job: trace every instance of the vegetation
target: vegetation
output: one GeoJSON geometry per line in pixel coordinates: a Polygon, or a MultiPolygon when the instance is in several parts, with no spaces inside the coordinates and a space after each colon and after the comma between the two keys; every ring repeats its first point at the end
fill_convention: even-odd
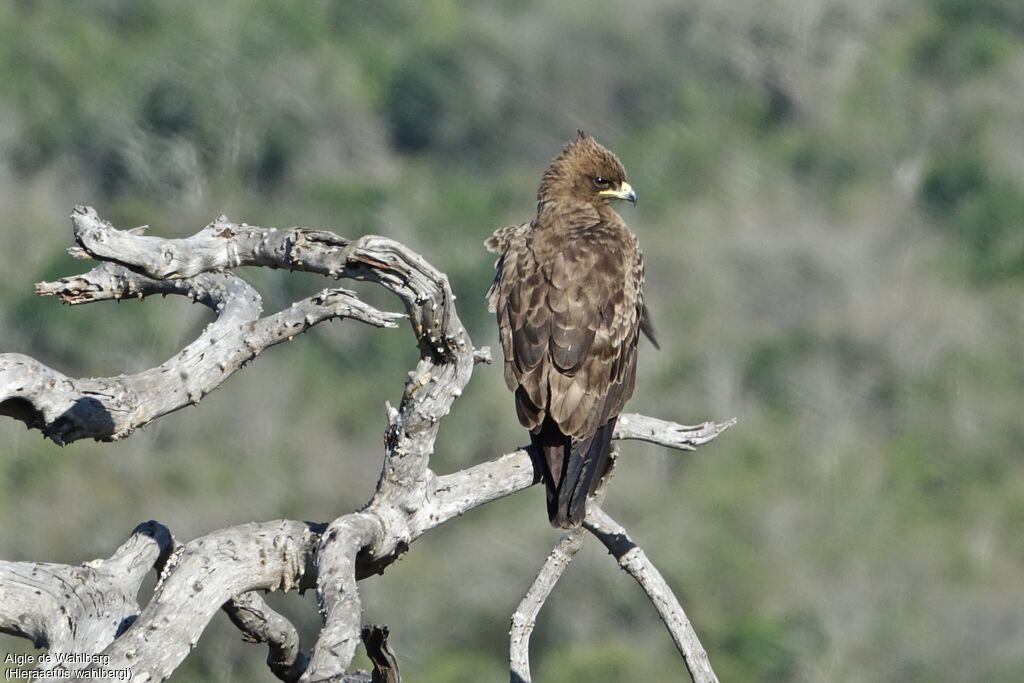
{"type": "MultiPolygon", "coordinates": [[[[116,374],[158,364],[207,323],[206,313],[171,300],[67,309],[34,297],[31,284],[82,268],[64,254],[72,205],[88,202],[123,228],[146,223],[160,235],[188,235],[220,213],[261,225],[305,224],[348,234],[381,233],[405,241],[449,274],[474,341],[495,344],[494,324],[482,303],[493,265],[481,242],[495,227],[530,217],[541,170],[578,126],[587,129],[621,156],[642,201],[622,211],[648,253],[648,290],[663,349],[643,348],[635,410],[684,421],[739,416],[740,426],[693,458],[628,445],[606,505],[648,550],[682,598],[723,681],[1017,681],[1024,670],[1024,465],[1022,461],[1024,240],[1024,5],[1013,0],[690,2],[526,2],[305,2],[26,1],[0,4],[0,350],[26,352],[70,374],[116,374]]],[[[169,417],[120,444],[57,447],[10,420],[0,423],[0,557],[73,563],[108,554],[138,522],[155,517],[184,539],[236,522],[282,517],[327,520],[366,501],[377,475],[384,400],[396,400],[414,356],[406,336],[344,324],[314,331],[267,356],[194,408],[169,417]],[[296,424],[318,437],[297,444],[296,424]]],[[[427,536],[386,576],[364,582],[366,619],[389,624],[405,676],[418,682],[501,680],[509,615],[557,536],[547,525],[539,489],[489,506],[427,536]]],[[[554,594],[534,638],[538,680],[680,680],[678,660],[652,610],[591,543],[554,594]]],[[[443,431],[434,467],[444,471],[488,458],[525,442],[497,367],[481,368],[443,431]]],[[[273,680],[262,659],[221,616],[173,680],[273,680]]],[[[313,278],[252,273],[271,309],[322,285],[313,278]]],[[[312,599],[273,602],[308,631],[317,614],[312,599]]],[[[3,638],[0,651],[23,651],[25,643],[3,638]]]]}

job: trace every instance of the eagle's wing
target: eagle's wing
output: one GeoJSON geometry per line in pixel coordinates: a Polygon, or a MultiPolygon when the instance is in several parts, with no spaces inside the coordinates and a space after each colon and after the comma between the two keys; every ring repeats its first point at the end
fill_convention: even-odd
{"type": "Polygon", "coordinates": [[[643,265],[636,238],[624,227],[596,223],[559,238],[521,226],[499,230],[487,245],[504,249],[498,263],[496,277],[489,293],[490,306],[497,314],[505,361],[505,381],[515,393],[519,421],[530,430],[537,430],[548,415],[563,434],[580,440],[591,436],[612,417],[618,414],[632,393],[635,379],[636,348],[643,308],[642,293],[643,265]]]}

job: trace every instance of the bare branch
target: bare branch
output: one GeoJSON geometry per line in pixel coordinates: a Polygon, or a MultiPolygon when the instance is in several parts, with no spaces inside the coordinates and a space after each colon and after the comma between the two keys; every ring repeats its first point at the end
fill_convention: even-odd
{"type": "MultiPolygon", "coordinates": [[[[438,477],[428,467],[440,424],[468,382],[476,363],[491,361],[488,349],[475,350],[458,316],[447,278],[414,252],[392,240],[370,235],[352,241],[322,230],[261,228],[219,219],[191,237],[179,241],[146,236],[140,230],[118,231],[89,208],[79,206],[72,215],[77,246],[72,255],[108,261],[90,272],[37,286],[38,294],[57,296],[69,304],[161,294],[181,294],[212,308],[218,317],[197,340],[161,366],[128,377],[71,379],[22,354],[0,354],[0,413],[17,417],[60,444],[86,437],[112,441],[171,411],[195,403],[262,351],[328,319],[347,316],[380,327],[394,327],[399,316],[375,310],[344,289],[329,289],[261,319],[261,298],[245,281],[222,270],[244,265],[294,269],[376,282],[401,298],[421,353],[397,409],[389,407],[382,472],[373,497],[360,512],[343,515],[327,526],[288,521],[246,525],[217,531],[153,559],[162,576],[152,600],[123,635],[104,633],[82,652],[104,652],[104,661],[89,665],[94,672],[129,669],[142,680],[167,678],[191,649],[217,609],[223,606],[245,635],[270,645],[268,663],[282,681],[357,681],[367,677],[347,672],[360,637],[361,608],[356,581],[388,567],[424,532],[475,507],[525,488],[538,481],[528,454],[520,450],[463,471],[438,477]],[[306,666],[293,627],[251,591],[310,587],[316,585],[324,624],[306,666]]],[[[687,451],[713,439],[735,422],[688,427],[628,413],[619,418],[615,438],[644,440],[687,451]]],[[[0,599],[0,627],[46,645],[62,637],[56,603],[39,602],[37,612],[8,613],[0,599]]],[[[534,607],[527,606],[517,622],[525,630],[524,647],[541,603],[584,536],[578,534],[564,546],[564,563],[543,569],[534,607]],[[550,586],[543,588],[545,571],[551,573],[550,586]]],[[[99,576],[88,575],[98,591],[119,600],[133,584],[106,585],[99,576]]],[[[637,563],[635,553],[624,550],[619,563],[637,563]]],[[[18,571],[29,565],[0,565],[0,570],[18,571]]]]}
{"type": "Polygon", "coordinates": [[[395,327],[398,315],[377,311],[344,289],[327,290],[298,302],[276,315],[260,319],[261,297],[249,284],[229,273],[205,273],[184,281],[156,281],[117,265],[105,263],[87,273],[37,285],[38,294],[55,296],[70,304],[162,294],[181,294],[218,312],[218,319],[194,342],[160,366],[133,375],[104,378],[73,379],[29,357],[18,354],[0,354],[0,413],[16,417],[61,445],[89,437],[103,441],[124,438],[138,428],[170,412],[195,404],[225,381],[227,377],[265,349],[294,337],[317,323],[334,318],[351,318],[380,327],[395,327]]]}
{"type": "MultiPolygon", "coordinates": [[[[586,536],[585,528],[577,528],[566,532],[548,556],[527,592],[524,596],[512,617],[510,632],[510,683],[530,683],[529,642],[540,611],[561,577],[582,546],[586,536]]],[[[607,468],[590,502],[596,505],[603,501],[613,476],[619,454],[617,448],[613,448],[610,454],[607,468]]]]}
{"type": "Polygon", "coordinates": [[[440,476],[435,479],[431,506],[417,512],[411,522],[416,530],[424,532],[474,508],[512,494],[531,486],[539,480],[528,452],[522,449],[501,456],[497,459],[479,464],[454,473],[440,476]]]}
{"type": "Polygon", "coordinates": [[[324,534],[319,553],[319,571],[318,592],[324,623],[308,667],[301,681],[319,681],[339,678],[344,675],[350,665],[360,638],[362,609],[356,584],[356,569],[357,555],[378,540],[383,531],[377,518],[364,512],[342,516],[333,522],[324,534]]]}
{"type": "MultiPolygon", "coordinates": [[[[433,505],[427,510],[420,511],[412,522],[415,529],[425,531],[478,506],[515,493],[530,486],[538,481],[529,454],[523,449],[487,462],[450,474],[437,477],[434,484],[433,505]]],[[[625,413],[619,416],[613,436],[615,440],[641,440],[663,445],[673,449],[691,451],[711,441],[734,424],[735,419],[722,423],[707,422],[694,426],[686,426],[633,413],[625,413]]]]}
{"type": "Polygon", "coordinates": [[[510,633],[510,683],[528,683],[532,682],[529,659],[529,642],[539,613],[558,581],[581,547],[586,537],[586,529],[578,528],[566,532],[551,552],[512,617],[510,633]]]}
{"type": "Polygon", "coordinates": [[[96,560],[78,567],[34,562],[0,562],[0,632],[30,639],[38,647],[45,647],[54,656],[99,652],[131,625],[139,611],[136,596],[145,576],[166,557],[173,545],[171,534],[163,525],[151,521],[138,526],[126,542],[107,560],[96,560]]]}
{"type": "Polygon", "coordinates": [[[687,668],[694,683],[717,683],[718,679],[711,667],[708,657],[679,602],[665,580],[640,547],[635,544],[624,529],[595,504],[588,504],[583,526],[602,541],[624,570],[637,581],[653,603],[683,658],[687,668]]]}
{"type": "Polygon", "coordinates": [[[83,680],[130,668],[136,680],[164,680],[173,672],[192,648],[216,611],[234,596],[254,590],[304,589],[312,586],[308,576],[315,576],[315,554],[322,526],[283,520],[259,524],[247,524],[220,530],[189,542],[169,565],[152,599],[128,630],[102,651],[106,658],[80,671],[78,667],[65,667],[78,673],[83,680]]]}
{"type": "Polygon", "coordinates": [[[300,650],[299,637],[297,630],[287,619],[268,606],[264,600],[256,593],[250,592],[237,596],[222,606],[229,618],[243,632],[243,639],[255,643],[266,643],[268,647],[267,664],[277,678],[288,683],[296,682],[307,667],[308,659],[300,650]]]}
{"type": "Polygon", "coordinates": [[[369,658],[374,665],[373,683],[400,683],[400,675],[397,660],[388,642],[390,633],[387,626],[370,624],[362,629],[361,638],[369,658]]]}
{"type": "Polygon", "coordinates": [[[736,424],[737,420],[733,418],[723,423],[707,422],[697,425],[688,426],[638,414],[627,413],[619,416],[613,438],[639,440],[648,442],[679,450],[696,450],[697,446],[710,442],[723,432],[736,424]]]}
{"type": "MultiPolygon", "coordinates": [[[[172,672],[200,635],[217,608],[233,596],[246,591],[312,586],[318,571],[328,571],[334,579],[323,585],[323,603],[332,605],[337,618],[327,620],[334,626],[320,641],[332,674],[308,680],[362,680],[358,674],[344,674],[359,633],[360,608],[354,580],[380,571],[407,548],[399,547],[388,557],[374,556],[365,550],[379,546],[374,537],[381,532],[377,516],[358,513],[342,517],[329,528],[337,533],[330,545],[323,526],[287,521],[242,526],[216,532],[182,546],[169,561],[166,550],[149,565],[168,562],[156,595],[136,621],[135,625],[104,650],[103,641],[91,648],[75,646],[77,652],[102,652],[112,657],[103,669],[131,668],[136,675],[146,673],[158,680],[172,672]],[[318,568],[311,558],[325,547],[331,551],[321,555],[318,568]]],[[[530,485],[535,481],[528,453],[518,451],[459,473],[436,478],[433,514],[426,514],[423,507],[410,519],[411,542],[444,519],[530,485]],[[478,486],[484,492],[474,496],[473,488],[478,486]]],[[[5,631],[46,644],[36,636],[46,629],[34,628],[22,615],[32,613],[19,609],[8,612],[3,608],[20,604],[3,593],[0,603],[0,621],[6,625],[5,631]]],[[[59,615],[58,604],[37,604],[38,614],[59,615]]],[[[97,584],[94,589],[99,593],[123,589],[97,584]]],[[[0,580],[4,589],[14,583],[0,580]]]]}
{"type": "Polygon", "coordinates": [[[326,231],[301,228],[266,228],[234,223],[222,216],[194,236],[184,239],[163,239],[120,230],[99,218],[93,208],[78,206],[71,216],[75,237],[82,250],[91,257],[120,263],[158,280],[191,278],[202,273],[249,265],[313,272],[332,277],[374,281],[397,294],[406,304],[417,338],[435,354],[448,358],[464,340],[449,317],[454,311],[446,277],[437,271],[419,255],[393,240],[371,235],[351,240],[326,231]]]}
{"type": "Polygon", "coordinates": [[[490,364],[493,362],[491,348],[486,346],[476,349],[474,352],[474,362],[478,364],[490,364]]]}

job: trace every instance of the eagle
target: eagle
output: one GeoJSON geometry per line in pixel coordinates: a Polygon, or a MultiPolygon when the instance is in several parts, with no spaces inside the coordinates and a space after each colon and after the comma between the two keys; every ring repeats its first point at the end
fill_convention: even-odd
{"type": "Polygon", "coordinates": [[[643,298],[644,264],[638,240],[611,205],[619,199],[636,204],[636,195],[617,156],[581,130],[575,140],[565,145],[544,174],[537,195],[537,214],[530,223],[500,228],[484,243],[489,250],[499,254],[495,277],[487,295],[490,310],[496,314],[504,360],[504,378],[514,397],[519,423],[529,430],[534,460],[546,486],[548,518],[555,528],[577,528],[583,521],[586,503],[606,471],[616,419],[634,390],[639,335],[642,330],[657,347],[643,298]]]}

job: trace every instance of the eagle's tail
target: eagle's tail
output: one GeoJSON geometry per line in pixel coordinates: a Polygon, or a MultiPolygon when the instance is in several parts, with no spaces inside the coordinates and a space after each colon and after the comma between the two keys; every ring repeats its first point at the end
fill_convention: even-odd
{"type": "Polygon", "coordinates": [[[565,529],[579,527],[583,521],[587,498],[594,493],[601,479],[606,472],[616,418],[613,417],[590,437],[582,440],[575,440],[564,434],[550,418],[546,419],[537,433],[531,433],[531,441],[540,458],[538,463],[546,486],[548,515],[552,526],[565,529]]]}

